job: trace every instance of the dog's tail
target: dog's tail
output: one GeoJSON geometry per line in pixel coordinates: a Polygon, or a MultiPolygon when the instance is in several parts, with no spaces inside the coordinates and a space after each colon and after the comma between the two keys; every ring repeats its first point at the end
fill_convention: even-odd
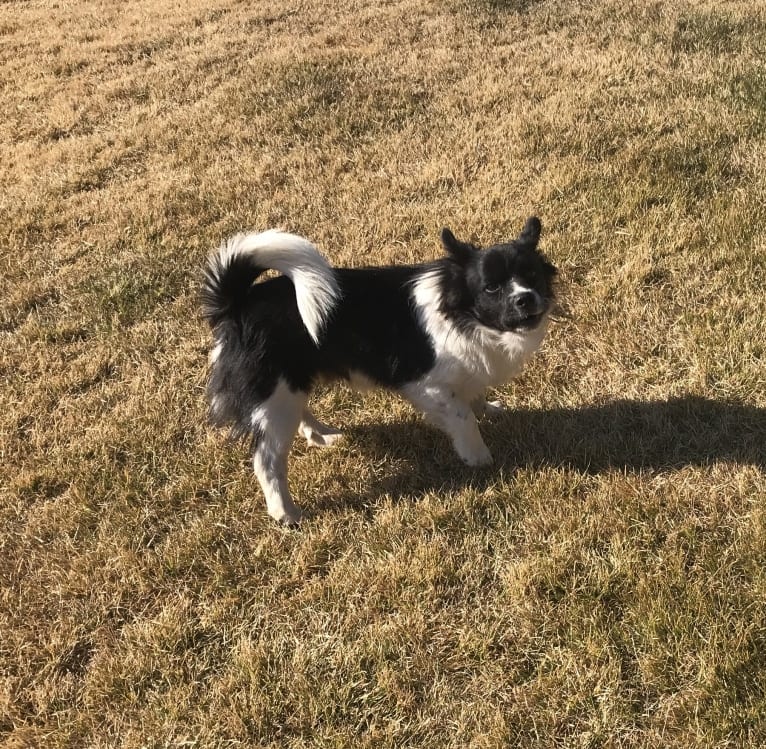
{"type": "Polygon", "coordinates": [[[201,293],[203,314],[212,327],[225,319],[235,316],[257,277],[267,269],[273,269],[289,277],[294,285],[299,314],[314,343],[318,343],[324,326],[340,295],[337,281],[329,264],[312,243],[302,237],[277,230],[268,230],[260,233],[237,234],[226,241],[209,257],[205,266],[201,293]]]}

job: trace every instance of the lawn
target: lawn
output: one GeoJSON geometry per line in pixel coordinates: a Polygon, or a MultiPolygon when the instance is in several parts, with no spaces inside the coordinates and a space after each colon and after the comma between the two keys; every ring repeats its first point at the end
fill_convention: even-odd
{"type": "Polygon", "coordinates": [[[125,0],[19,0],[0,5],[0,742],[5,747],[279,747],[499,748],[504,747],[763,747],[766,742],[766,11],[759,1],[402,0],[374,3],[125,0]],[[481,424],[496,465],[469,470],[409,406],[384,391],[362,396],[343,387],[319,388],[312,403],[317,417],[345,430],[343,443],[323,451],[296,440],[291,457],[290,488],[308,516],[299,531],[280,528],[268,518],[246,446],[206,424],[205,383],[209,334],[199,314],[200,269],[208,252],[234,231],[279,227],[306,235],[336,266],[421,261],[438,257],[441,226],[484,245],[514,237],[530,214],[543,220],[542,249],[559,268],[559,308],[543,347],[520,378],[496,393],[511,411],[481,424]]]}

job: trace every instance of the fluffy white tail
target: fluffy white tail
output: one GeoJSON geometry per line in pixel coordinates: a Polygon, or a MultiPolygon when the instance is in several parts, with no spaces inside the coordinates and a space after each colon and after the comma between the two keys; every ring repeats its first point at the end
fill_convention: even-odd
{"type": "Polygon", "coordinates": [[[337,281],[329,264],[312,243],[305,238],[278,230],[269,230],[259,233],[238,234],[231,237],[210,257],[206,267],[203,288],[205,300],[205,314],[213,323],[217,317],[224,316],[230,302],[232,293],[243,293],[242,280],[248,288],[258,273],[266,269],[273,269],[289,277],[294,285],[298,309],[302,320],[314,342],[318,343],[323,328],[340,294],[337,281]],[[240,275],[244,270],[242,260],[251,270],[249,281],[240,275]],[[240,278],[232,278],[232,274],[237,274],[240,278]]]}

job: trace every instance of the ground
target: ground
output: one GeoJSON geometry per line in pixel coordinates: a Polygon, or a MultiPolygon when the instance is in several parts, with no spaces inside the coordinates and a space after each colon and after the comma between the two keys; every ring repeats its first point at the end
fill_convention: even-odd
{"type": "Polygon", "coordinates": [[[0,7],[0,738],[8,747],[760,747],[766,743],[766,75],[766,15],[760,2],[415,0],[370,3],[129,0],[123,3],[34,0],[0,7]],[[511,411],[481,424],[496,465],[490,470],[468,470],[408,406],[383,392],[363,397],[341,387],[320,389],[313,402],[318,417],[345,430],[344,442],[323,451],[296,440],[291,462],[291,488],[309,516],[300,531],[282,530],[269,520],[243,445],[208,427],[204,391],[209,335],[199,315],[197,292],[203,258],[230,232],[279,226],[306,235],[337,265],[422,261],[438,256],[440,228],[486,245],[515,236],[529,214],[543,220],[542,248],[560,269],[559,308],[544,347],[518,381],[494,393],[511,411]]]}

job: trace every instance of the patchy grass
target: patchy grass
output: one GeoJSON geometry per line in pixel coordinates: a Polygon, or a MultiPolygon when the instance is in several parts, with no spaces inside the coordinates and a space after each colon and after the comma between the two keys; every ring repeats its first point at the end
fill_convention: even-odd
{"type": "Polygon", "coordinates": [[[370,4],[207,2],[52,3],[19,3],[0,22],[0,344],[0,736],[7,746],[706,747],[760,747],[766,743],[766,292],[766,15],[755,0],[719,3],[548,0],[370,4]],[[487,243],[512,235],[532,212],[543,217],[545,249],[561,269],[562,314],[530,370],[498,394],[516,410],[482,427],[497,464],[491,472],[466,470],[446,442],[400,402],[382,393],[363,398],[340,387],[317,392],[316,414],[348,432],[343,445],[325,452],[294,446],[290,483],[311,517],[300,532],[284,532],[269,521],[242,447],[205,426],[204,381],[208,338],[197,309],[198,270],[207,251],[232,231],[278,225],[309,235],[336,264],[407,262],[435,257],[440,226],[487,243]]]}

